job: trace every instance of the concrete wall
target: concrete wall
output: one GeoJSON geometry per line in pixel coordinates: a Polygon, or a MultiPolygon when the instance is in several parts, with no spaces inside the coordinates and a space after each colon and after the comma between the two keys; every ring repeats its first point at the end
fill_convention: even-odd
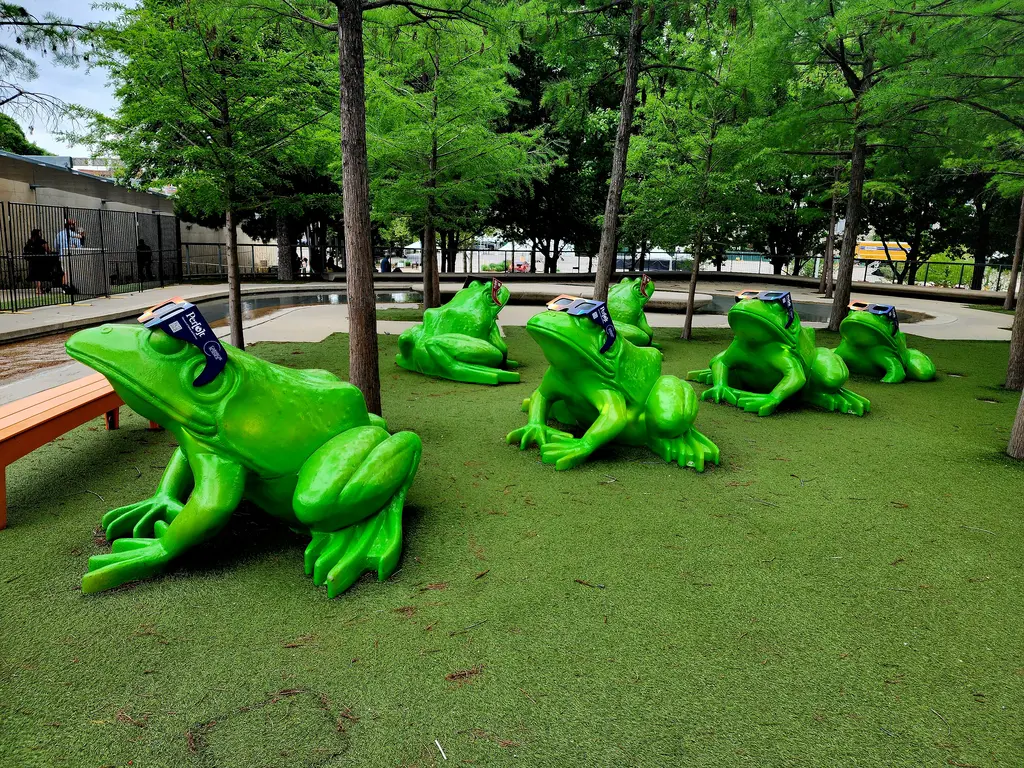
{"type": "MultiPolygon", "coordinates": [[[[29,160],[0,151],[0,201],[41,205],[149,213],[174,214],[174,201],[167,196],[130,189],[95,176],[29,160]]],[[[194,224],[182,224],[180,228],[182,243],[220,243],[226,240],[223,228],[209,228],[194,224]]],[[[239,245],[260,244],[238,229],[239,245]]]]}

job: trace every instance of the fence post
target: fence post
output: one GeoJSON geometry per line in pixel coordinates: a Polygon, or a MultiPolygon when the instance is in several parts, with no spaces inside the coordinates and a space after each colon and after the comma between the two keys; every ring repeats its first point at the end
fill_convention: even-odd
{"type": "Polygon", "coordinates": [[[256,273],[255,260],[255,244],[250,244],[251,256],[252,269],[251,273],[254,277],[256,273]]]}
{"type": "Polygon", "coordinates": [[[102,277],[106,297],[110,297],[109,273],[103,230],[103,216],[104,212],[101,208],[98,212],[98,225],[101,254],[102,268],[103,272],[102,277]]]}
{"type": "Polygon", "coordinates": [[[223,269],[223,261],[222,246],[219,242],[217,245],[218,265],[218,275],[223,269]]]}
{"type": "Polygon", "coordinates": [[[963,281],[965,265],[961,265],[960,275],[957,286],[959,287],[959,286],[963,285],[963,281]]]}
{"type": "Polygon", "coordinates": [[[162,231],[162,216],[155,215],[155,219],[157,227],[158,262],[159,283],[161,288],[164,287],[163,264],[162,231]]]}

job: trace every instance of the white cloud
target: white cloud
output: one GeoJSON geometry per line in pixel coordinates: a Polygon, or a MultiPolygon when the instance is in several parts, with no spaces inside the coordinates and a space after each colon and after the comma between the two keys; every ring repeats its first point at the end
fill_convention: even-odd
{"type": "MultiPolygon", "coordinates": [[[[38,67],[38,78],[27,85],[33,90],[57,97],[68,103],[77,104],[111,114],[116,108],[116,100],[107,82],[105,70],[88,68],[84,63],[75,68],[57,66],[48,58],[30,52],[38,67]]],[[[89,154],[89,147],[69,144],[54,134],[74,127],[66,120],[60,120],[55,124],[49,124],[40,116],[36,117],[34,126],[21,114],[14,116],[22,125],[31,140],[49,151],[59,155],[85,156],[89,154]]],[[[36,0],[24,6],[35,16],[41,18],[48,12],[80,24],[108,20],[117,17],[113,11],[91,7],[81,0],[36,0]]],[[[0,33],[4,41],[13,43],[15,34],[11,32],[0,33]]]]}

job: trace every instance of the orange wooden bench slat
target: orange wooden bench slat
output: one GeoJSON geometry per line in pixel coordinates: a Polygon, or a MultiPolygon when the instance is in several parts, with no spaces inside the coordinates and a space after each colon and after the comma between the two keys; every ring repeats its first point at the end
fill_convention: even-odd
{"type": "Polygon", "coordinates": [[[121,406],[122,402],[114,393],[103,398],[79,405],[74,409],[64,411],[47,420],[21,432],[12,439],[4,439],[0,434],[0,465],[9,464],[73,429],[121,406]]]}
{"type": "Polygon", "coordinates": [[[122,402],[111,388],[106,391],[98,390],[83,393],[73,399],[59,400],[52,404],[42,403],[28,409],[26,413],[0,420],[0,442],[14,437],[21,432],[34,427],[58,416],[65,412],[74,410],[99,400],[106,400],[112,398],[114,403],[110,408],[118,407],[122,402]]]}
{"type": "MultiPolygon", "coordinates": [[[[95,374],[27,397],[0,407],[0,529],[6,528],[6,469],[7,465],[71,430],[101,415],[107,415],[106,429],[117,429],[119,408],[124,404],[102,374],[95,374]]],[[[159,425],[150,422],[150,429],[160,429],[159,425]]]]}
{"type": "Polygon", "coordinates": [[[0,405],[0,420],[6,417],[41,402],[46,402],[69,393],[85,389],[91,389],[104,386],[110,386],[103,374],[95,374],[50,389],[39,392],[8,404],[0,405]]]}

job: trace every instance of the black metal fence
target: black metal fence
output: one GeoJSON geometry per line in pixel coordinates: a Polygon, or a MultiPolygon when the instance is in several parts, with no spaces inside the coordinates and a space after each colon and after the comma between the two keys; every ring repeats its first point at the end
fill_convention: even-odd
{"type": "Polygon", "coordinates": [[[0,202],[3,250],[0,259],[0,310],[14,311],[55,304],[74,303],[81,299],[142,290],[181,280],[178,222],[175,216],[121,211],[0,202]]]}

